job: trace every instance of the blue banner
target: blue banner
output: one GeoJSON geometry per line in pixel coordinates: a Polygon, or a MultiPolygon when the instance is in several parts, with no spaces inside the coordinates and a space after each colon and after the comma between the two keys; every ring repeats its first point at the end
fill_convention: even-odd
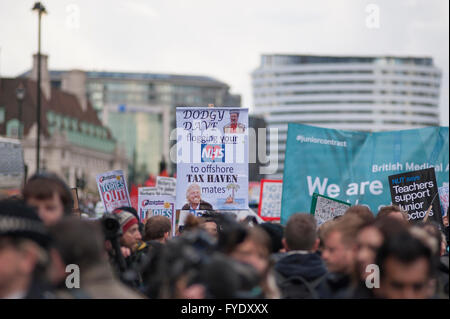
{"type": "Polygon", "coordinates": [[[313,193],[317,193],[356,205],[357,204],[367,205],[376,214],[382,206],[391,205],[391,199],[389,187],[388,176],[406,172],[434,167],[438,186],[448,186],[449,176],[449,127],[430,127],[419,129],[374,133],[356,132],[322,128],[298,124],[288,124],[283,184],[281,218],[281,223],[285,224],[290,216],[297,212],[309,212],[313,193]]]}

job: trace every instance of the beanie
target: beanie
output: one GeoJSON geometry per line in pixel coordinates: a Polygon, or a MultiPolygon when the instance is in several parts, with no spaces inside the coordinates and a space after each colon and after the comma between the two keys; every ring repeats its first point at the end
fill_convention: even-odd
{"type": "Polygon", "coordinates": [[[123,234],[132,226],[135,224],[138,224],[138,221],[136,217],[131,213],[121,209],[116,209],[112,212],[119,218],[119,221],[121,228],[123,234]]]}
{"type": "Polygon", "coordinates": [[[50,245],[50,236],[42,221],[34,210],[34,209],[28,206],[20,200],[16,199],[6,199],[0,201],[0,236],[5,237],[29,239],[29,240],[33,241],[45,249],[50,245]]]}

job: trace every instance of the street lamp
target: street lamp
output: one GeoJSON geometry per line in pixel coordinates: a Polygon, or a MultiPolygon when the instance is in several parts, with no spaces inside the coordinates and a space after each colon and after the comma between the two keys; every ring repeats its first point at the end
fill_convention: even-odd
{"type": "Polygon", "coordinates": [[[42,14],[46,14],[47,12],[44,6],[40,2],[36,2],[33,6],[32,11],[38,11],[38,54],[37,58],[38,58],[37,66],[38,70],[37,79],[37,135],[36,156],[36,173],[39,173],[40,157],[40,142],[41,120],[41,18],[42,14]]]}
{"type": "Polygon", "coordinates": [[[19,85],[16,89],[16,98],[18,102],[18,111],[19,129],[18,136],[20,140],[22,137],[22,107],[23,101],[25,97],[25,89],[22,82],[21,81],[19,85]]]}

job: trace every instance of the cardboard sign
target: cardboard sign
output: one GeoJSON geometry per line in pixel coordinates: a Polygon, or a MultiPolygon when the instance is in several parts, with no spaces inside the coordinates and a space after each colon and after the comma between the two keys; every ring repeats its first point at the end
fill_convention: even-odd
{"type": "Polygon", "coordinates": [[[145,190],[143,193],[139,192],[138,199],[138,205],[139,209],[138,212],[140,220],[143,221],[147,218],[158,215],[167,217],[171,220],[172,230],[172,236],[175,236],[176,226],[175,196],[166,195],[153,195],[149,192],[145,193],[145,190]]]}
{"type": "Polygon", "coordinates": [[[408,220],[415,222],[422,221],[425,217],[428,209],[432,204],[432,208],[429,214],[429,219],[433,220],[442,226],[441,208],[438,196],[438,190],[434,168],[423,169],[411,172],[388,176],[389,181],[392,203],[399,206],[408,213],[408,220]]]}
{"type": "Polygon", "coordinates": [[[162,195],[167,195],[176,196],[176,179],[174,178],[161,176],[157,176],[156,182],[156,186],[160,191],[162,195]]]}
{"type": "Polygon", "coordinates": [[[258,214],[262,219],[266,221],[273,220],[280,220],[281,209],[282,191],[282,180],[261,180],[260,196],[260,200],[258,210],[258,214]]]}
{"type": "Polygon", "coordinates": [[[449,197],[449,187],[440,187],[438,189],[440,200],[442,212],[442,216],[444,217],[448,215],[449,197]]]}
{"type": "Polygon", "coordinates": [[[352,204],[345,202],[316,193],[313,193],[312,199],[310,213],[314,215],[318,226],[329,220],[333,220],[336,216],[342,216],[345,212],[352,204]]]}
{"type": "Polygon", "coordinates": [[[248,209],[248,109],[211,107],[207,108],[195,107],[177,107],[176,112],[177,134],[177,174],[176,195],[177,199],[176,208],[183,210],[220,210],[248,209]]]}
{"type": "Polygon", "coordinates": [[[122,170],[116,170],[97,175],[96,178],[98,188],[100,196],[104,205],[106,212],[111,213],[114,209],[119,207],[126,206],[130,207],[131,203],[129,198],[129,194],[124,174],[122,170]]]}

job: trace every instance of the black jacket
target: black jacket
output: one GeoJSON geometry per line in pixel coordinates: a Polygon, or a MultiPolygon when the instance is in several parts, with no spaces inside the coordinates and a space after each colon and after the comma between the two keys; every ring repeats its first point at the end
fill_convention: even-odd
{"type": "Polygon", "coordinates": [[[328,273],[323,283],[320,288],[319,294],[321,299],[343,299],[350,298],[351,294],[353,290],[351,278],[348,274],[334,273],[328,273]]]}
{"type": "MultiPolygon", "coordinates": [[[[311,285],[314,281],[314,287],[310,286],[312,290],[314,288],[317,297],[310,296],[300,297],[301,298],[315,298],[320,297],[321,286],[327,272],[326,268],[322,260],[317,253],[307,253],[305,254],[297,253],[287,254],[277,261],[274,268],[277,273],[282,276],[277,276],[279,286],[284,281],[291,278],[300,277],[307,281],[311,285]]],[[[285,287],[287,291],[283,291],[283,287],[280,286],[282,294],[286,299],[286,294],[291,295],[291,288],[285,287]]],[[[300,298],[296,296],[292,298],[300,298]]],[[[298,291],[296,287],[296,291],[298,291]]]]}

